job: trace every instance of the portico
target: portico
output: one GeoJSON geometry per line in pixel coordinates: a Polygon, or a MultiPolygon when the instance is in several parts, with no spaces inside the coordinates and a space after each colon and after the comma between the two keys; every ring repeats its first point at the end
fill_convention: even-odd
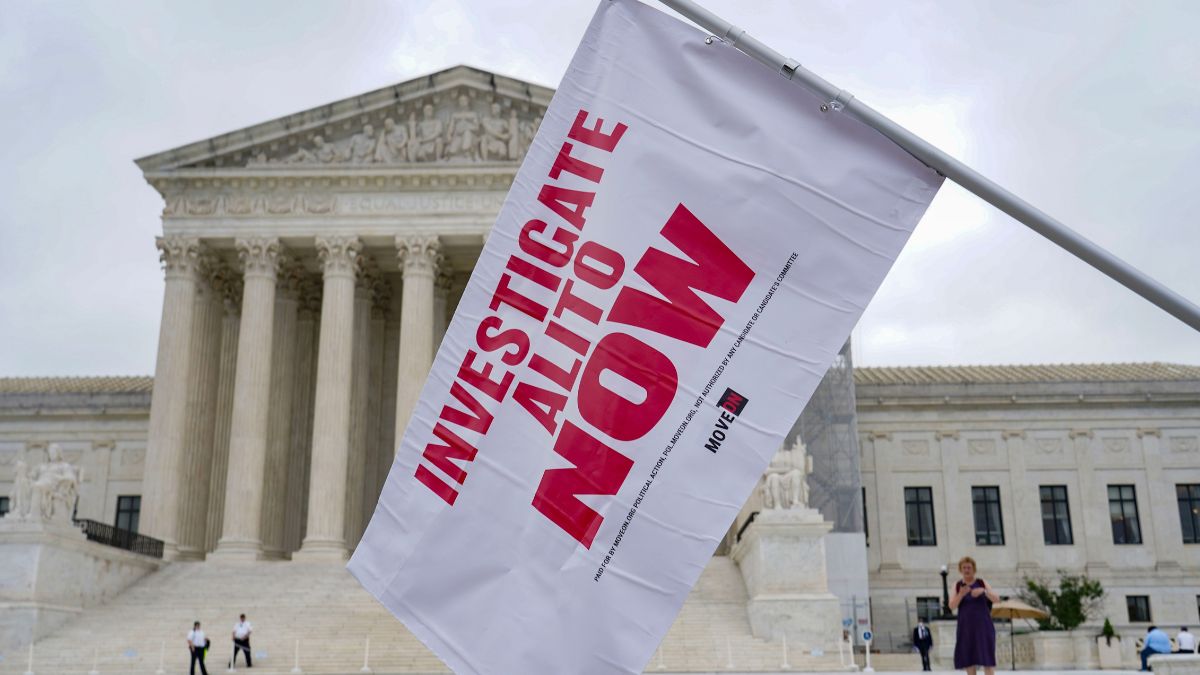
{"type": "Polygon", "coordinates": [[[460,66],[424,78],[141,159],[146,180],[164,197],[163,234],[157,242],[167,278],[147,452],[142,532],[163,540],[168,559],[345,558],[364,529],[441,338],[552,91],[460,66]]]}

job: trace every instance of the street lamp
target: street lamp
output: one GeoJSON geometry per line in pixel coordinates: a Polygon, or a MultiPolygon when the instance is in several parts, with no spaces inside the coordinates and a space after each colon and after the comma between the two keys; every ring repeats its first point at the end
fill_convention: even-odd
{"type": "Polygon", "coordinates": [[[952,613],[949,604],[948,581],[948,569],[946,565],[941,565],[940,574],[942,578],[943,594],[943,602],[941,610],[941,619],[948,619],[952,618],[952,613]]]}

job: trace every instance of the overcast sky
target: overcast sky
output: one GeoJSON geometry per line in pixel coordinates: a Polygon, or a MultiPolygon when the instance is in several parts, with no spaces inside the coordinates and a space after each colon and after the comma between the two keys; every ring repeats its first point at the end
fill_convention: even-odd
{"type": "MultiPolygon", "coordinates": [[[[42,2],[6,0],[0,18],[0,125],[5,130],[0,163],[0,375],[152,374],[164,283],[152,239],[161,232],[159,196],[143,181],[133,159],[462,63],[555,87],[596,5],[592,0],[385,2],[216,1],[181,3],[150,1],[42,2]]],[[[1192,0],[1148,3],[1098,1],[892,2],[707,0],[706,5],[1195,301],[1200,300],[1200,6],[1192,0]]],[[[948,181],[854,333],[858,362],[866,365],[1166,361],[1200,364],[1200,335],[957,187],[948,181]]]]}

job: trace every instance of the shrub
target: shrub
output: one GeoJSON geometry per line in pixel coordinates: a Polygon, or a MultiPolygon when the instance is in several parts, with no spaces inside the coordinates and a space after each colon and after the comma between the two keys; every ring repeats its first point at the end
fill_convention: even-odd
{"type": "Polygon", "coordinates": [[[1042,630],[1072,630],[1086,621],[1098,611],[1106,594],[1099,581],[1093,580],[1083,574],[1073,575],[1060,570],[1056,589],[1046,580],[1026,577],[1024,581],[1025,589],[1020,595],[1021,599],[1031,605],[1047,611],[1050,615],[1048,619],[1038,620],[1039,626],[1042,630]]]}
{"type": "Polygon", "coordinates": [[[1111,642],[1114,637],[1118,637],[1110,621],[1106,616],[1106,618],[1100,635],[1106,639],[1106,645],[1111,646],[1111,642]]]}

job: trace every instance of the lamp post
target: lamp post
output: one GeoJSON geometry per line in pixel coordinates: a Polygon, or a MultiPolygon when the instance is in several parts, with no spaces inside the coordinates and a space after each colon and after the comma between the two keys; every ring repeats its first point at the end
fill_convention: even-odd
{"type": "Polygon", "coordinates": [[[948,581],[948,569],[946,565],[941,566],[940,574],[942,578],[943,594],[943,602],[941,610],[941,619],[948,619],[952,617],[952,613],[949,604],[948,581]]]}

